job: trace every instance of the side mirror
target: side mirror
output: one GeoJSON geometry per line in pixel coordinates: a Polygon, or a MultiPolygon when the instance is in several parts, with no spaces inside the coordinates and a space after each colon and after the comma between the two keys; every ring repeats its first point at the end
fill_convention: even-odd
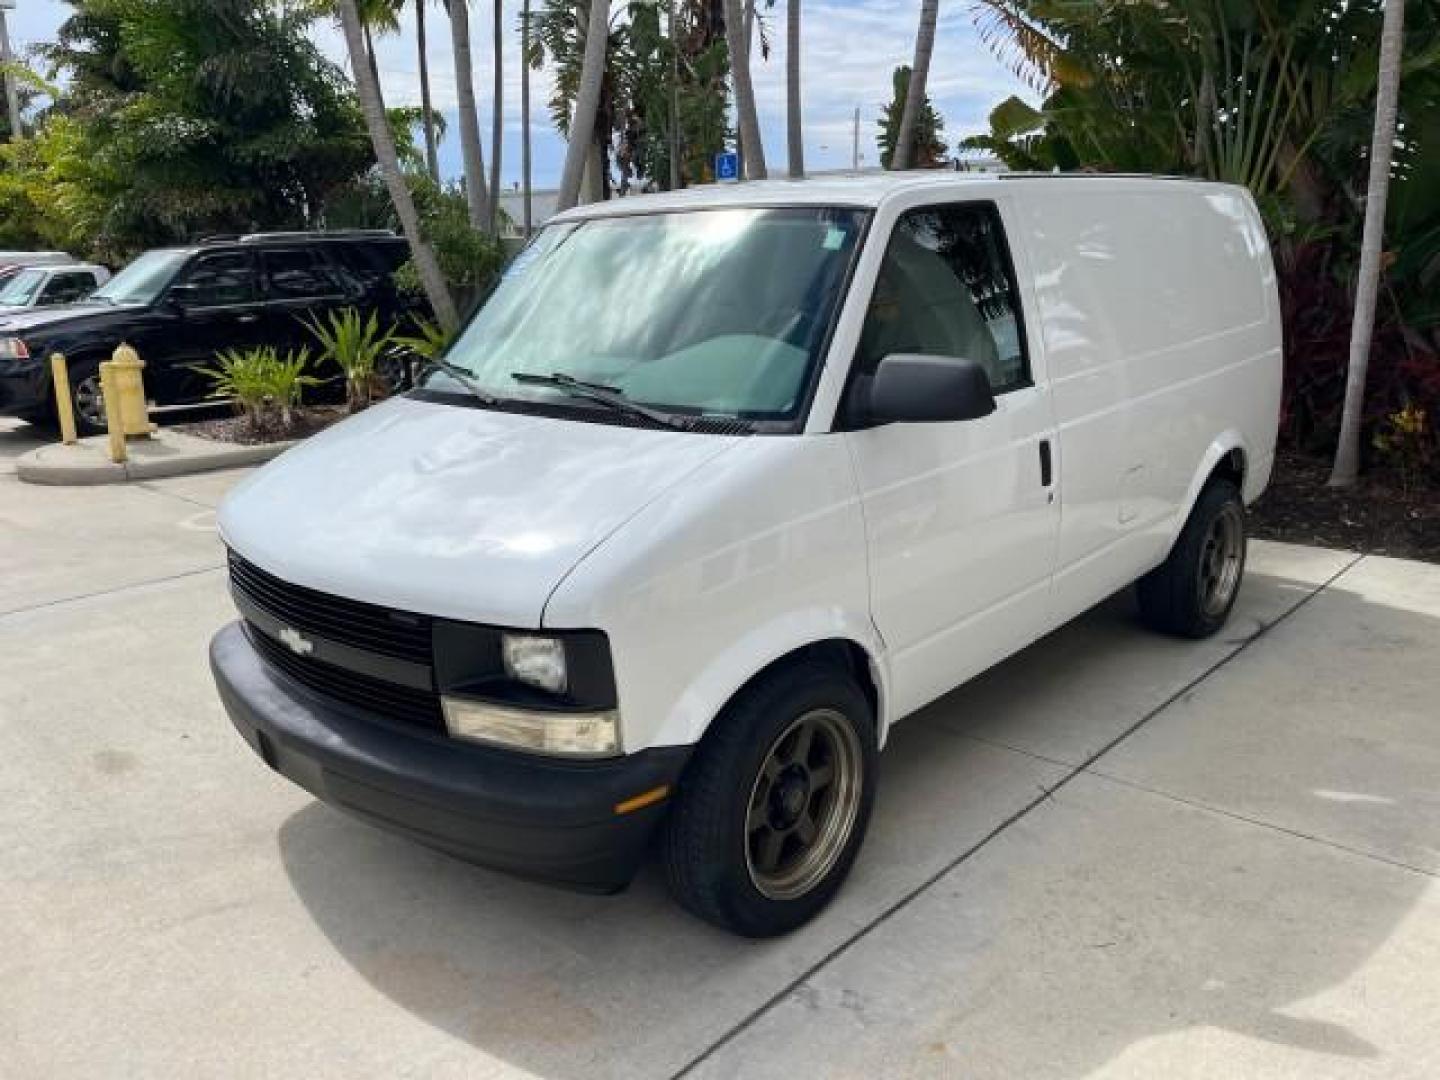
{"type": "Polygon", "coordinates": [[[979,362],[968,358],[930,356],[915,354],[891,354],[882,359],[870,381],[864,398],[863,421],[872,426],[896,422],[949,422],[977,419],[995,412],[996,404],[987,373],[979,362]]]}

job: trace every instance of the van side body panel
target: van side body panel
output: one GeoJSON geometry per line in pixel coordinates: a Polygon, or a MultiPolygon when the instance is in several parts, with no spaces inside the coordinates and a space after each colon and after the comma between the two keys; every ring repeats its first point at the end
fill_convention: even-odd
{"type": "Polygon", "coordinates": [[[1273,457],[1279,408],[1281,336],[1274,270],[1261,222],[1248,193],[1231,185],[1093,178],[1062,185],[1037,184],[1019,194],[1019,242],[1027,247],[1037,300],[1032,326],[1044,339],[1058,434],[1058,469],[1062,514],[1053,599],[1054,620],[1061,623],[1162,562],[1209,473],[1227,452],[1239,448],[1248,463],[1244,496],[1251,501],[1263,490],[1273,457]]]}
{"type": "Polygon", "coordinates": [[[858,644],[871,659],[871,674],[880,692],[882,730],[889,682],[880,642],[870,618],[864,530],[853,471],[842,437],[750,438],[633,517],[580,562],[556,587],[544,609],[543,626],[558,628],[601,627],[610,638],[626,752],[697,741],[736,691],[772,662],[804,646],[830,638],[858,644]]]}

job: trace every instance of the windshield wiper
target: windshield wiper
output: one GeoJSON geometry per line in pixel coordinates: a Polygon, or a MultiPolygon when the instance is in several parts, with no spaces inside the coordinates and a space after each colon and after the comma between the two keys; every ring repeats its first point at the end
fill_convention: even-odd
{"type": "Polygon", "coordinates": [[[584,381],[563,373],[541,374],[525,372],[511,372],[511,379],[526,385],[538,385],[559,389],[572,396],[596,402],[617,411],[642,418],[654,424],[677,430],[688,431],[692,426],[691,420],[682,416],[641,405],[626,398],[623,392],[617,388],[603,384],[584,381]]]}
{"type": "Polygon", "coordinates": [[[487,391],[467,370],[446,360],[437,357],[427,360],[421,372],[422,376],[431,369],[439,370],[459,383],[478,400],[489,407],[501,404],[501,399],[487,391]]]}

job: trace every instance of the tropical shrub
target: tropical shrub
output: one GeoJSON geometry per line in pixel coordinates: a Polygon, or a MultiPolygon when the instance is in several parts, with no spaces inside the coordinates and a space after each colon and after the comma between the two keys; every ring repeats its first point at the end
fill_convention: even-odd
{"type": "Polygon", "coordinates": [[[415,320],[415,333],[410,335],[397,335],[392,338],[394,344],[415,356],[428,361],[436,358],[456,337],[457,332],[448,330],[431,320],[421,317],[415,320]]]}
{"type": "Polygon", "coordinates": [[[309,361],[309,350],[303,348],[296,352],[288,352],[282,357],[274,347],[267,346],[248,349],[233,349],[218,353],[214,367],[196,366],[196,370],[211,383],[207,399],[232,402],[254,431],[269,427],[271,418],[278,419],[281,429],[288,430],[294,426],[294,410],[300,405],[304,388],[320,381],[306,373],[309,361]]]}
{"type": "Polygon", "coordinates": [[[342,370],[346,381],[347,402],[352,411],[365,408],[372,400],[377,366],[392,342],[394,326],[381,330],[377,313],[372,310],[366,318],[356,309],[351,307],[330,312],[325,320],[312,316],[303,320],[319,345],[321,359],[332,361],[342,370]]]}

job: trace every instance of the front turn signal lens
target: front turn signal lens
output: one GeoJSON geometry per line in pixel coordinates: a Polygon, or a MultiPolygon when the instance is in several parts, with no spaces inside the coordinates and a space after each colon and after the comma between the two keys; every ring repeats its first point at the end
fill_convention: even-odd
{"type": "Polygon", "coordinates": [[[477,743],[555,756],[586,758],[611,757],[619,754],[618,716],[615,710],[568,712],[525,709],[459,697],[443,696],[442,701],[447,728],[451,737],[477,743]]]}

